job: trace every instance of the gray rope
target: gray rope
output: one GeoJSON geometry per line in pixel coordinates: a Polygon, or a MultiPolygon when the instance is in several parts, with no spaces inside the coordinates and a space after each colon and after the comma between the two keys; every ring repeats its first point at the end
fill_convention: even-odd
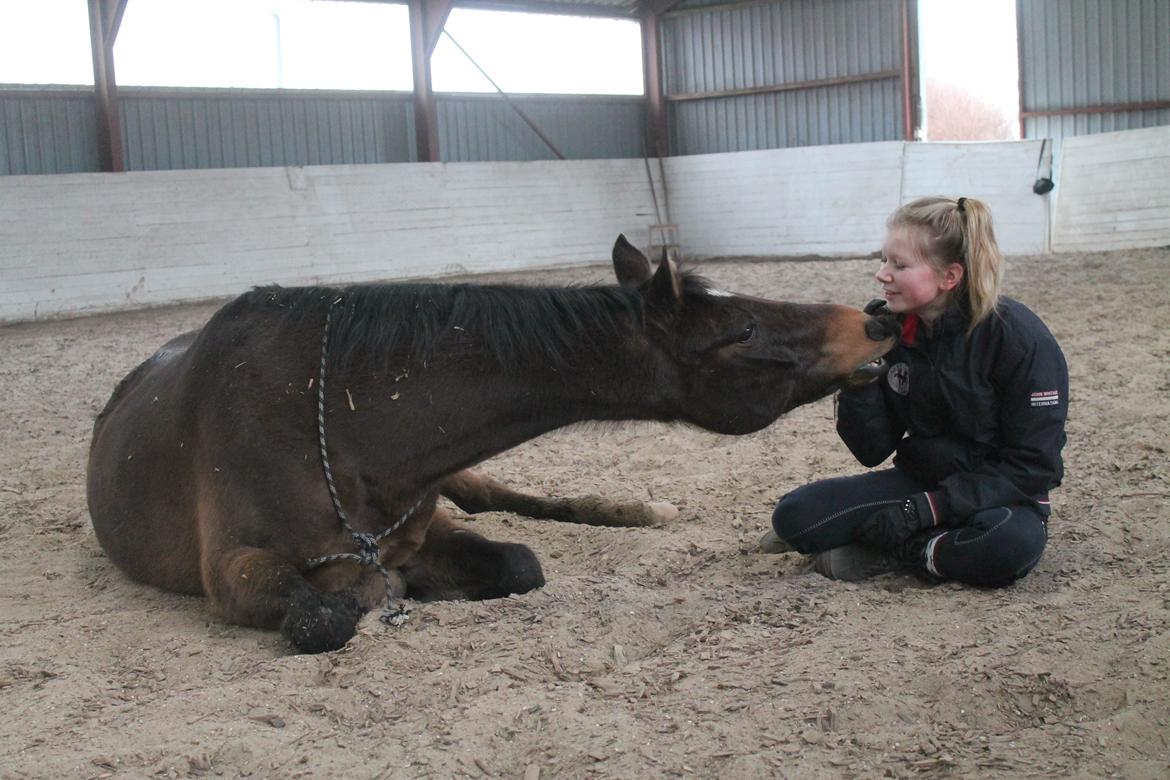
{"type": "Polygon", "coordinates": [[[328,340],[333,307],[343,299],[339,296],[327,309],[321,344],[321,356],[318,375],[317,416],[320,457],[327,485],[335,511],[344,529],[352,535],[358,553],[338,553],[310,559],[306,563],[309,569],[343,560],[354,560],[361,566],[375,567],[384,580],[387,598],[380,620],[389,625],[400,626],[409,618],[409,610],[404,603],[392,606],[393,586],[389,571],[382,565],[379,543],[402,526],[413,514],[422,502],[422,497],[391,525],[377,534],[361,533],[352,527],[350,520],[341,503],[328,457],[325,428],[325,395],[328,340]]]}

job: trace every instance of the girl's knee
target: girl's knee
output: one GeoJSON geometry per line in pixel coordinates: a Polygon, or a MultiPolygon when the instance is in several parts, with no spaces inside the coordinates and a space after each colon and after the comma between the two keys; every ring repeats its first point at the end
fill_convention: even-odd
{"type": "Polygon", "coordinates": [[[1024,532],[1017,531],[1008,539],[1003,552],[1004,559],[1001,564],[1008,584],[1015,582],[1030,573],[1040,561],[1046,546],[1046,530],[1042,523],[1033,528],[1029,528],[1024,532]]]}
{"type": "Polygon", "coordinates": [[[819,521],[820,517],[813,503],[808,500],[809,486],[804,486],[785,495],[778,502],[772,514],[772,526],[778,537],[793,547],[797,552],[808,554],[814,551],[809,546],[808,530],[819,521]]]}
{"type": "Polygon", "coordinates": [[[1006,587],[1020,580],[1033,570],[1042,557],[1047,542],[1047,531],[1042,519],[1030,517],[1019,517],[1015,522],[1007,523],[995,530],[983,555],[978,575],[974,584],[995,588],[1006,587]]]}

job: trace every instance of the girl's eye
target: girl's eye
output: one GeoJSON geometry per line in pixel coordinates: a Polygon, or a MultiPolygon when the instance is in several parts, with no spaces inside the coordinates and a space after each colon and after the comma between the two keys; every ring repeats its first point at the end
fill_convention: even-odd
{"type": "Polygon", "coordinates": [[[748,343],[753,340],[756,333],[757,327],[755,323],[750,323],[740,334],[737,339],[737,342],[743,344],[748,343]]]}

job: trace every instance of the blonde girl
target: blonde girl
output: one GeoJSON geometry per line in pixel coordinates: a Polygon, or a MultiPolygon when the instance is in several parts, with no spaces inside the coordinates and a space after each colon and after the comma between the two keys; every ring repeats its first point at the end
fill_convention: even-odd
{"type": "Polygon", "coordinates": [[[977,199],[933,197],[907,203],[891,214],[876,279],[882,294],[866,311],[897,317],[903,331],[900,343],[885,357],[890,369],[878,382],[839,394],[837,431],[851,452],[865,467],[876,468],[893,453],[892,467],[820,481],[796,489],[779,500],[761,547],[768,552],[794,550],[814,556],[814,569],[831,579],[858,580],[899,570],[986,587],[1006,586],[1028,573],[1039,561],[1046,545],[1050,490],[1060,485],[1068,394],[1068,366],[1054,337],[1032,310],[1000,293],[1004,266],[988,207],[977,199]]]}

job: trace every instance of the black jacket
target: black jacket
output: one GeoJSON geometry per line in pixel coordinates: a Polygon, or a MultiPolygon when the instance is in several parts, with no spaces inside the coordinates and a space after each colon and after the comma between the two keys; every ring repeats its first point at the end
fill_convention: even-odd
{"type": "Polygon", "coordinates": [[[1001,297],[997,308],[968,335],[969,316],[965,307],[953,306],[936,321],[933,334],[928,337],[915,315],[903,315],[903,339],[885,358],[891,368],[881,380],[860,388],[839,393],[837,431],[856,458],[867,467],[877,466],[896,450],[895,466],[942,493],[956,519],[965,518],[982,509],[1032,503],[1047,512],[1047,491],[1061,483],[1069,384],[1066,361],[1054,337],[1037,316],[1021,303],[1001,297]]]}

